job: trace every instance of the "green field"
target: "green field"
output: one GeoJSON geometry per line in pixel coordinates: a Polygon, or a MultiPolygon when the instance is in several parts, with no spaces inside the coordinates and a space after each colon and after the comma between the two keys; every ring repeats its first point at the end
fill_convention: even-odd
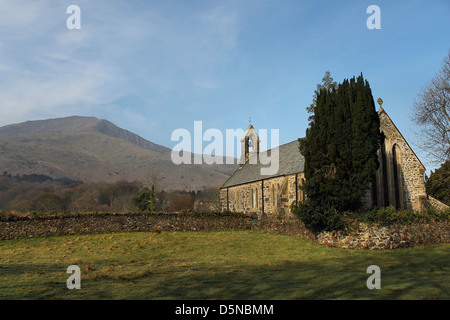
{"type": "Polygon", "coordinates": [[[0,299],[212,299],[216,300],[247,299],[450,299],[450,244],[419,246],[414,248],[379,251],[350,250],[326,247],[302,238],[260,231],[237,231],[173,232],[149,233],[142,232],[49,237],[0,241],[0,299]],[[70,275],[65,272],[69,265],[78,265],[81,270],[81,289],[68,290],[65,282],[70,275]],[[381,270],[381,289],[369,290],[365,283],[369,276],[366,272],[368,265],[378,265],[381,270]]]}

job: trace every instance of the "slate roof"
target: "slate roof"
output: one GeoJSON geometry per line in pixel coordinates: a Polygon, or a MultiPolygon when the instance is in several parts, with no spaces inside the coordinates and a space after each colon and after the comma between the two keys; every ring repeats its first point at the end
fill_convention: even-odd
{"type": "MultiPolygon", "coordinates": [[[[279,155],[279,169],[277,173],[272,175],[261,175],[261,168],[265,167],[269,168],[271,164],[263,165],[259,160],[256,164],[252,164],[257,156],[256,154],[252,156],[252,158],[241,167],[237,169],[231,177],[225,182],[221,188],[225,188],[248,183],[291,174],[303,172],[304,166],[304,157],[298,150],[299,144],[297,139],[296,140],[273,149],[278,149],[279,155]]],[[[270,157],[272,149],[261,153],[270,157]]]]}

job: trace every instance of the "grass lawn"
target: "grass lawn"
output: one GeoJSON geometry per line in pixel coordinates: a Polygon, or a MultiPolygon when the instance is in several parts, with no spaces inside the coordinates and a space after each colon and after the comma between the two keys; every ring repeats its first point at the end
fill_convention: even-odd
{"type": "Polygon", "coordinates": [[[0,299],[212,299],[216,300],[249,299],[450,299],[450,244],[429,245],[412,248],[381,251],[369,251],[329,248],[301,238],[259,231],[237,231],[173,232],[149,233],[140,232],[49,237],[0,241],[0,299]],[[65,272],[69,265],[78,265],[81,270],[81,290],[68,290],[65,282],[70,275],[65,272]],[[378,265],[381,270],[381,290],[369,290],[365,283],[369,276],[366,272],[368,265],[378,265]]]}

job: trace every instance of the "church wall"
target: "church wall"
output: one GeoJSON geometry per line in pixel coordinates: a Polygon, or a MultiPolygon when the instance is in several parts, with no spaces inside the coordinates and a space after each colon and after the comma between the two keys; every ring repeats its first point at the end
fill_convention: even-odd
{"type": "Polygon", "coordinates": [[[300,188],[304,174],[300,173],[286,176],[282,176],[258,181],[242,185],[225,188],[220,190],[221,206],[221,210],[228,210],[234,212],[242,212],[252,214],[260,217],[264,215],[269,216],[283,215],[292,216],[290,208],[292,204],[303,199],[303,192],[300,188]]]}

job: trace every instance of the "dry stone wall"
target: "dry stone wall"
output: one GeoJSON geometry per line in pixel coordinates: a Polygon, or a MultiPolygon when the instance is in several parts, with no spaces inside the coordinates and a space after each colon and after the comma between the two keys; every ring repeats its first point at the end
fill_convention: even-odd
{"type": "Polygon", "coordinates": [[[450,243],[450,226],[448,221],[434,221],[429,223],[417,223],[405,225],[397,225],[386,227],[374,225],[361,224],[357,230],[349,235],[345,235],[335,232],[323,232],[318,235],[316,241],[321,244],[329,246],[350,249],[392,249],[410,247],[417,245],[422,245],[436,243],[450,243]]]}
{"type": "Polygon", "coordinates": [[[322,245],[350,249],[393,249],[425,244],[450,242],[450,225],[448,221],[432,221],[428,223],[422,223],[384,227],[377,225],[360,224],[357,230],[348,235],[334,232],[325,232],[315,235],[305,228],[302,222],[296,219],[289,219],[269,218],[256,220],[244,215],[227,215],[223,216],[212,214],[208,215],[186,214],[92,214],[86,215],[82,214],[74,217],[28,219],[0,221],[0,240],[15,239],[42,236],[66,235],[138,231],[145,232],[180,231],[202,231],[211,230],[248,229],[273,232],[302,237],[310,239],[322,245]]]}
{"type": "Polygon", "coordinates": [[[0,240],[14,239],[41,236],[72,235],[119,232],[141,231],[148,232],[173,231],[192,231],[211,230],[234,229],[247,229],[251,228],[251,218],[241,215],[231,215],[201,214],[188,214],[166,213],[156,214],[134,213],[125,214],[105,213],[94,213],[90,214],[81,214],[65,217],[55,217],[29,218],[25,219],[0,221],[0,240]]]}

